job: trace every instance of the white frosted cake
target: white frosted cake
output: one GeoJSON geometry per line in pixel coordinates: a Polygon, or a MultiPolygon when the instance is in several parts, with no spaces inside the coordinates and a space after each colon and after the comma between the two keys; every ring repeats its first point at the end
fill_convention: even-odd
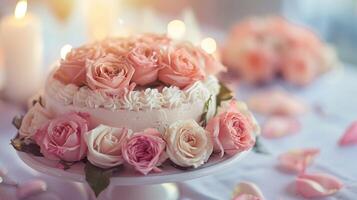
{"type": "MultiPolygon", "coordinates": [[[[183,89],[173,86],[168,87],[166,86],[161,89],[152,88],[130,91],[123,98],[111,97],[100,91],[94,91],[86,86],[80,87],[73,84],[65,85],[51,76],[47,81],[43,96],[46,107],[57,115],[67,113],[72,111],[88,113],[91,117],[93,127],[102,124],[117,127],[121,127],[125,126],[135,131],[139,131],[149,127],[157,128],[163,133],[167,126],[178,120],[194,119],[199,122],[204,111],[204,105],[210,97],[213,103],[209,105],[215,105],[216,99],[220,87],[217,79],[213,76],[209,76],[204,80],[195,82],[187,88],[183,89]]],[[[215,106],[210,107],[210,113],[215,113],[215,106]]]]}
{"type": "MultiPolygon", "coordinates": [[[[95,126],[102,124],[117,127],[125,126],[135,131],[143,130],[148,127],[156,128],[163,132],[168,125],[178,120],[193,119],[199,122],[204,111],[205,103],[210,99],[210,113],[214,115],[216,98],[220,88],[218,81],[214,74],[222,70],[223,66],[212,57],[199,48],[183,42],[174,42],[164,36],[146,34],[127,39],[113,38],[74,49],[69,54],[66,59],[59,62],[47,80],[44,91],[43,98],[47,108],[57,115],[72,111],[88,113],[91,117],[91,124],[95,126]],[[129,83],[124,87],[109,86],[112,91],[108,92],[102,87],[101,82],[96,81],[94,86],[88,83],[88,72],[80,76],[86,76],[78,85],[78,79],[69,77],[77,75],[68,73],[76,70],[72,63],[78,63],[77,59],[83,59],[85,53],[90,54],[103,54],[99,57],[111,56],[116,57],[128,55],[128,65],[132,65],[135,70],[129,83]],[[173,63],[181,64],[180,69],[167,72],[159,70],[173,63]],[[147,72],[155,74],[151,80],[144,80],[136,77],[141,75],[145,77],[147,72]],[[136,62],[129,56],[135,56],[139,59],[146,59],[145,64],[140,61],[136,62]],[[149,57],[141,58],[143,50],[149,52],[149,57]],[[182,76],[187,76],[194,74],[194,75],[181,83],[182,76]],[[176,60],[164,60],[167,55],[177,58],[176,60]],[[136,75],[143,65],[143,72],[136,75]],[[193,53],[193,55],[187,54],[187,52],[193,53]],[[180,72],[181,69],[188,70],[180,72]],[[116,89],[125,91],[115,91],[116,89]],[[206,67],[207,63],[211,66],[206,67]],[[183,68],[186,64],[187,69],[183,68]]],[[[84,65],[88,65],[88,62],[97,62],[88,59],[84,65]]],[[[99,74],[97,79],[103,78],[99,74]]]]}
{"type": "Polygon", "coordinates": [[[245,104],[234,99],[230,90],[219,83],[215,75],[225,68],[213,56],[205,52],[201,48],[182,41],[173,41],[165,36],[152,34],[146,34],[125,38],[111,38],[72,49],[65,57],[58,62],[47,79],[41,98],[37,100],[23,117],[14,118],[14,123],[19,132],[12,142],[13,147],[18,150],[53,161],[65,170],[74,165],[86,165],[83,169],[87,181],[97,195],[107,187],[107,185],[97,185],[97,178],[109,184],[111,176],[116,176],[121,165],[136,176],[135,171],[145,175],[152,173],[158,173],[166,169],[160,166],[170,165],[178,170],[185,168],[197,168],[209,161],[214,152],[223,160],[226,153],[229,157],[251,149],[255,144],[259,127],[245,104]]]}

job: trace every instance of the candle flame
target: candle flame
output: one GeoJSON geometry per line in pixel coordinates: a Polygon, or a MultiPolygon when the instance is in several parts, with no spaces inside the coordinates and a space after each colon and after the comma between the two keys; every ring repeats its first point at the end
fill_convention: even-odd
{"type": "Polygon", "coordinates": [[[60,52],[62,60],[63,59],[65,59],[68,53],[72,50],[72,46],[68,44],[67,44],[62,47],[60,52]]]}
{"type": "Polygon", "coordinates": [[[184,22],[180,20],[174,20],[170,22],[169,22],[167,26],[167,32],[168,36],[174,39],[181,39],[185,34],[186,30],[186,26],[184,22]]]}
{"type": "Polygon", "coordinates": [[[15,18],[19,19],[23,18],[26,14],[27,8],[27,1],[25,0],[22,0],[18,1],[18,2],[15,9],[15,18]]]}
{"type": "Polygon", "coordinates": [[[201,42],[201,48],[205,51],[210,54],[212,54],[216,51],[217,47],[216,41],[212,38],[208,37],[204,39],[201,42]]]}

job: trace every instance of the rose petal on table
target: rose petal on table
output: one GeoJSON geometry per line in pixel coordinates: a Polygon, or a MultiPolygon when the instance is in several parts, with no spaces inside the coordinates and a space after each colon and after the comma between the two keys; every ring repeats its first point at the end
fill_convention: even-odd
{"type": "Polygon", "coordinates": [[[308,148],[304,149],[299,149],[291,150],[280,155],[278,159],[279,159],[279,168],[285,171],[291,172],[295,172],[299,173],[304,172],[307,167],[311,165],[316,156],[320,153],[320,150],[316,148],[308,148]]]}
{"type": "Polygon", "coordinates": [[[8,171],[5,167],[0,167],[0,177],[5,177],[7,175],[8,171]]]}
{"type": "Polygon", "coordinates": [[[19,199],[23,199],[29,197],[43,192],[47,190],[47,185],[44,181],[36,179],[35,180],[31,180],[20,184],[19,185],[16,191],[16,194],[19,199]]]}
{"type": "Polygon", "coordinates": [[[302,100],[295,96],[289,93],[279,89],[272,90],[261,92],[254,95],[248,99],[248,104],[249,108],[256,112],[267,115],[278,115],[293,116],[297,116],[305,113],[308,109],[306,105],[302,100]]]}
{"type": "Polygon", "coordinates": [[[280,116],[272,116],[265,121],[262,128],[262,135],[263,137],[272,139],[273,138],[279,138],[284,136],[294,134],[301,130],[301,125],[299,121],[295,118],[280,116]]]}
{"type": "Polygon", "coordinates": [[[343,187],[343,183],[337,178],[333,176],[327,174],[321,173],[315,173],[313,174],[303,174],[298,176],[296,180],[296,189],[297,193],[305,197],[306,198],[323,197],[335,194],[337,192],[343,187]]]}
{"type": "Polygon", "coordinates": [[[247,182],[243,181],[245,182],[240,182],[235,188],[233,192],[233,199],[236,200],[263,200],[265,199],[259,187],[253,183],[251,182],[247,182]]]}
{"type": "Polygon", "coordinates": [[[244,194],[240,195],[234,198],[233,200],[262,200],[257,197],[253,195],[247,194],[244,194]]]}
{"type": "Polygon", "coordinates": [[[354,121],[347,129],[341,138],[340,137],[339,144],[341,146],[343,146],[357,144],[357,121],[354,121]]]}

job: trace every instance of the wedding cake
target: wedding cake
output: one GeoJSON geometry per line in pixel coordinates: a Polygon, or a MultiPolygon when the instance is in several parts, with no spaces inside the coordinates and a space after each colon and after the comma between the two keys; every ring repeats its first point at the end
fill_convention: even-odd
{"type": "MultiPolygon", "coordinates": [[[[66,168],[78,163],[85,163],[85,176],[90,176],[93,170],[112,171],[123,164],[145,175],[149,173],[163,171],[160,167],[169,161],[175,166],[186,168],[196,168],[207,162],[213,152],[222,157],[226,154],[232,156],[251,149],[255,143],[259,128],[254,118],[244,103],[234,99],[230,90],[219,82],[215,75],[225,69],[213,56],[188,42],[174,41],[163,35],[151,34],[145,34],[122,38],[110,38],[81,46],[73,49],[55,65],[47,80],[40,98],[35,101],[25,116],[13,120],[20,133],[11,141],[16,150],[43,157],[48,160],[57,161],[66,168]]],[[[90,184],[97,194],[106,187],[98,189],[88,178],[90,184]]]]}

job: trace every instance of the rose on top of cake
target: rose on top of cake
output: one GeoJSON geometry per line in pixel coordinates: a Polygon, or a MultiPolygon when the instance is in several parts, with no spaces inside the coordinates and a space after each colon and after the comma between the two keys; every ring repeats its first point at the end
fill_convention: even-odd
{"type": "Polygon", "coordinates": [[[225,69],[218,61],[198,47],[186,42],[174,41],[163,35],[146,34],[127,38],[111,38],[72,49],[60,62],[48,78],[43,95],[33,105],[23,117],[13,119],[19,133],[12,141],[13,147],[18,150],[58,162],[65,170],[75,163],[84,162],[86,179],[97,195],[108,186],[94,183],[93,174],[100,175],[109,184],[109,177],[103,174],[113,174],[124,164],[145,175],[151,172],[161,172],[160,166],[169,160],[174,167],[187,168],[196,168],[207,162],[213,153],[217,153],[221,158],[226,154],[231,156],[249,150],[254,146],[259,130],[258,124],[244,103],[234,99],[231,91],[217,81],[214,75],[225,69]]]}
{"type": "Polygon", "coordinates": [[[161,86],[176,86],[182,89],[192,84],[197,81],[205,79],[207,75],[214,75],[224,69],[223,65],[201,49],[186,42],[175,42],[163,35],[146,34],[127,38],[112,38],[75,48],[70,51],[65,58],[61,60],[58,68],[54,73],[53,77],[65,84],[74,84],[78,86],[86,85],[93,90],[98,90],[115,95],[134,90],[136,86],[146,87],[161,86]]]}

